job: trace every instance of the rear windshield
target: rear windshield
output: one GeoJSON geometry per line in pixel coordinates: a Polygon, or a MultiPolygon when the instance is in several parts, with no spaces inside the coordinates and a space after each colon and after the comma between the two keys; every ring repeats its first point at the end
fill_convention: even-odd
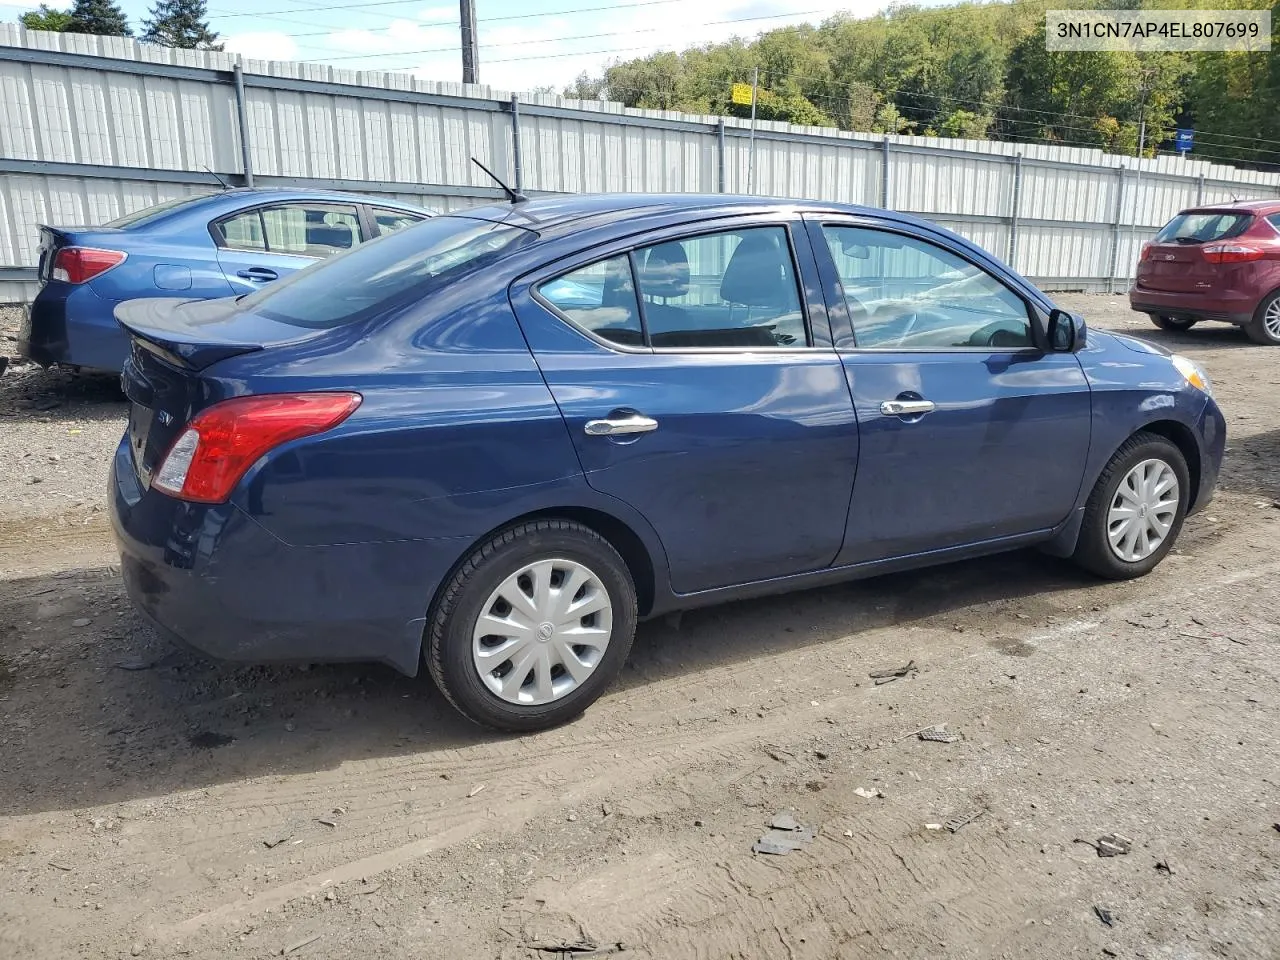
{"type": "Polygon", "coordinates": [[[172,211],[177,208],[198,200],[204,199],[205,195],[196,195],[176,198],[137,210],[104,224],[105,227],[123,229],[138,227],[172,211]]]}
{"type": "Polygon", "coordinates": [[[1226,211],[1205,211],[1179,214],[1158,233],[1154,242],[1198,244],[1234,237],[1244,232],[1253,219],[1252,214],[1226,211]]]}
{"type": "Polygon", "coordinates": [[[377,239],[302,270],[241,300],[242,306],[272,320],[313,329],[326,329],[370,317],[415,301],[463,277],[492,264],[534,240],[537,234],[523,228],[458,216],[441,216],[377,239]]]}

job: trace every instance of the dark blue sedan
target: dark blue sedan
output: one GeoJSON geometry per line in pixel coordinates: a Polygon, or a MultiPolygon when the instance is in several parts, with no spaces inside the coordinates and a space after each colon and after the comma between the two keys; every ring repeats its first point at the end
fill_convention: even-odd
{"type": "Polygon", "coordinates": [[[181,641],[228,660],[378,660],[413,675],[424,661],[441,690],[467,717],[503,730],[533,730],[577,716],[609,686],[628,654],[638,617],[1035,545],[1109,579],[1142,576],[1169,554],[1186,515],[1211,499],[1224,449],[1224,420],[1197,365],[1134,339],[1091,331],[977,246],[909,215],[840,205],[702,196],[583,196],[520,202],[443,216],[351,251],[240,301],[143,300],[116,310],[133,339],[124,377],[131,419],[112,466],[111,507],[128,591],[139,609],[181,641]]]}
{"type": "Polygon", "coordinates": [[[375,237],[419,223],[431,212],[396,202],[338,193],[271,189],[236,189],[213,195],[178,199],[139,210],[100,227],[42,227],[37,276],[43,285],[32,306],[19,345],[19,352],[45,366],[56,364],[119,373],[128,354],[128,340],[112,313],[122,301],[150,297],[216,298],[256,291],[267,283],[375,237]]]}

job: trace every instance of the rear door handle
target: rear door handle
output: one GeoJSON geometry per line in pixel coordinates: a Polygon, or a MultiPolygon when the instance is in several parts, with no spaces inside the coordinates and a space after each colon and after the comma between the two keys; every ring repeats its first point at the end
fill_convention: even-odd
{"type": "Polygon", "coordinates": [[[918,416],[935,411],[935,405],[932,401],[922,400],[888,400],[881,403],[880,412],[886,416],[918,416]]]}
{"type": "Polygon", "coordinates": [[[638,414],[633,414],[625,416],[617,416],[605,419],[588,420],[584,428],[586,434],[590,436],[614,436],[644,433],[656,430],[658,426],[657,420],[638,414]]]}
{"type": "Polygon", "coordinates": [[[237,276],[247,280],[264,282],[276,280],[279,276],[277,272],[268,268],[262,267],[252,267],[238,272],[237,276]]]}

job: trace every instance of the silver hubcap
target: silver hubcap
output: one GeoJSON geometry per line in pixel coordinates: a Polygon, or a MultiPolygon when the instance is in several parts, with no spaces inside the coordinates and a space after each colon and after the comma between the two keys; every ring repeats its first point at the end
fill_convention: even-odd
{"type": "Polygon", "coordinates": [[[547,559],[526,565],[503,581],[487,600],[473,630],[473,660],[478,674],[489,690],[505,701],[523,705],[541,705],[560,699],[587,681],[602,660],[612,633],[612,609],[609,595],[599,577],[585,565],[566,559],[547,559]]]}
{"type": "Polygon", "coordinates": [[[1280,299],[1276,299],[1269,306],[1264,316],[1264,325],[1269,336],[1273,339],[1280,340],[1280,299]]]}
{"type": "Polygon", "coordinates": [[[1179,488],[1176,474],[1166,461],[1150,459],[1137,464],[1126,474],[1115,494],[1108,515],[1108,537],[1112,551],[1120,559],[1127,562],[1138,562],[1152,555],[1166,539],[1178,513],[1179,488]]]}

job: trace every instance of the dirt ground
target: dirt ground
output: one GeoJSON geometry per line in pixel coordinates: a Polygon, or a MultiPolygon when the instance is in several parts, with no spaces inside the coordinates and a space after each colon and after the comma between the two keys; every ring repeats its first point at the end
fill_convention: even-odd
{"type": "Polygon", "coordinates": [[[1142,582],[1106,584],[1031,552],[702,611],[643,625],[622,682],[575,724],[522,739],[488,735],[458,719],[429,684],[376,667],[232,668],[168,650],[127,607],[102,509],[107,456],[121,432],[124,409],[114,385],[12,366],[0,379],[0,957],[393,958],[860,958],[1280,958],[1280,638],[1272,589],[1280,573],[1280,351],[1253,346],[1235,329],[1209,325],[1178,336],[1157,331],[1115,297],[1062,296],[1096,326],[1134,332],[1192,355],[1207,367],[1230,424],[1229,454],[1215,504],[1186,525],[1176,553],[1142,582]],[[813,842],[782,858],[752,854],[752,845],[780,810],[818,831],[813,842]],[[1129,855],[1102,858],[1090,844],[1112,832],[1133,839],[1129,855]],[[912,660],[919,673],[879,686],[867,674],[912,660]],[[923,743],[912,732],[943,722],[963,740],[923,743]],[[929,827],[981,813],[957,832],[929,827]]]}

